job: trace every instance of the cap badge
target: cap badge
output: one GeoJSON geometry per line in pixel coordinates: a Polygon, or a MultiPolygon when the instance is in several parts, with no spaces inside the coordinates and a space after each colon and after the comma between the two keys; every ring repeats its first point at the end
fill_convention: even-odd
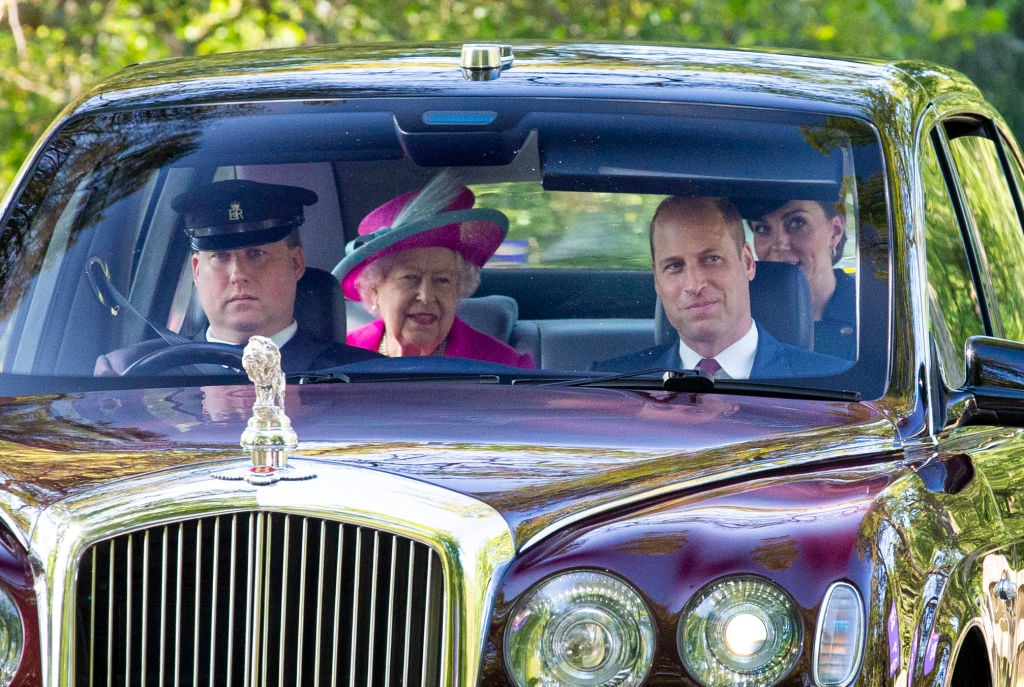
{"type": "Polygon", "coordinates": [[[279,350],[271,339],[261,336],[252,336],[244,350],[242,360],[243,366],[255,388],[256,399],[253,405],[253,414],[241,436],[240,445],[248,450],[252,459],[252,466],[245,468],[236,468],[214,474],[216,478],[230,480],[243,480],[256,485],[272,484],[284,480],[305,480],[315,478],[314,473],[287,464],[287,450],[297,448],[298,438],[284,409],[285,376],[282,370],[279,350]]]}
{"type": "Polygon", "coordinates": [[[230,221],[242,221],[244,218],[243,210],[239,202],[235,201],[231,203],[229,208],[228,217],[230,221]]]}

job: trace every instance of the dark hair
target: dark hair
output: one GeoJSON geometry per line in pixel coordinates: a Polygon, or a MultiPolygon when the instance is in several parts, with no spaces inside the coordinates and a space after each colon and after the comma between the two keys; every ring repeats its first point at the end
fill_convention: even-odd
{"type": "Polygon", "coordinates": [[[287,241],[286,245],[289,247],[298,247],[302,246],[302,241],[299,227],[295,227],[286,237],[287,241]]]}
{"type": "MultiPolygon", "coordinates": [[[[817,200],[819,201],[815,201],[822,209],[827,220],[830,220],[842,214],[845,215],[842,203],[817,200]]],[[[832,253],[831,260],[833,265],[837,264],[842,257],[844,252],[847,236],[844,222],[844,230],[840,235],[840,237],[832,253]]]]}

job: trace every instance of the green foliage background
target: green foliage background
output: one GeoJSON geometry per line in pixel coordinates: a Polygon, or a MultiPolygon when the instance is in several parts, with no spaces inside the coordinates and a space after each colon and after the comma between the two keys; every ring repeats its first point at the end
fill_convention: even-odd
{"type": "Polygon", "coordinates": [[[63,105],[96,81],[130,63],[161,58],[277,46],[396,41],[535,39],[631,40],[749,47],[760,46],[831,52],[868,57],[931,59],[960,69],[975,80],[1020,136],[1024,128],[1024,0],[586,0],[293,0],[0,0],[0,142],[0,194],[6,189],[31,147],[63,105]]]}

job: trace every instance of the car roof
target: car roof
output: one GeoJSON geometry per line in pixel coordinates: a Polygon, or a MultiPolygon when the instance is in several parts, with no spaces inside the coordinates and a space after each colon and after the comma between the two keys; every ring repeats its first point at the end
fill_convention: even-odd
{"type": "Polygon", "coordinates": [[[680,101],[762,107],[778,106],[868,117],[881,100],[893,96],[927,102],[949,91],[983,97],[964,75],[933,63],[905,61],[891,62],[800,53],[688,47],[655,44],[603,43],[512,42],[513,63],[492,81],[474,81],[465,77],[459,64],[462,45],[453,43],[322,46],[231,53],[148,62],[129,67],[96,86],[67,109],[82,112],[167,105],[187,105],[255,100],[300,100],[382,96],[567,97],[680,101]]]}

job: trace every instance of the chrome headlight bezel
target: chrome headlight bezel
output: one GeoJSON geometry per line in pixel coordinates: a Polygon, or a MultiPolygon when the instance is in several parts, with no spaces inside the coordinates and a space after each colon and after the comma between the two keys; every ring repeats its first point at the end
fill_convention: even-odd
{"type": "Polygon", "coordinates": [[[14,598],[4,585],[0,585],[0,684],[9,684],[19,668],[24,650],[25,640],[25,630],[24,621],[14,598]]]}
{"type": "Polygon", "coordinates": [[[538,583],[526,592],[513,609],[504,633],[504,652],[506,668],[514,683],[521,686],[541,684],[552,687],[635,687],[643,682],[653,663],[656,637],[653,616],[639,592],[623,579],[603,571],[580,569],[556,574],[538,583]]]}

